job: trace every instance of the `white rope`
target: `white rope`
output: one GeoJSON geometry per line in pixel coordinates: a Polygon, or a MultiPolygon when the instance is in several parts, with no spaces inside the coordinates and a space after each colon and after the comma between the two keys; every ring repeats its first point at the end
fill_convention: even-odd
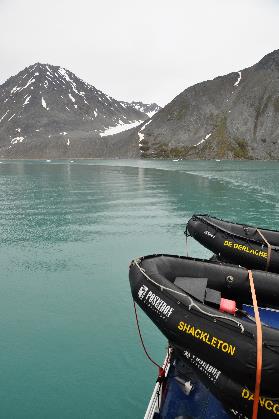
{"type": "Polygon", "coordinates": [[[137,261],[140,259],[137,259],[133,261],[134,263],[145,277],[153,284],[161,289],[161,291],[165,290],[188,298],[190,302],[189,309],[190,311],[192,307],[194,307],[199,311],[204,314],[210,317],[216,318],[223,319],[236,323],[238,327],[240,327],[242,333],[245,331],[244,326],[240,322],[235,319],[233,319],[223,315],[218,315],[212,314],[204,310],[197,305],[188,294],[177,291],[159,284],[148,276],[143,268],[140,267],[137,261]]]}

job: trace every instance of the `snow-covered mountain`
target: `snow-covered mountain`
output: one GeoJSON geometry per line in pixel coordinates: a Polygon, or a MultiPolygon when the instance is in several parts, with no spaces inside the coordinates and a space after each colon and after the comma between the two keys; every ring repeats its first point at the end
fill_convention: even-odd
{"type": "MultiPolygon", "coordinates": [[[[161,109],[161,107],[155,103],[147,104],[145,104],[139,101],[132,101],[130,104],[137,110],[142,112],[148,115],[150,118],[161,109]]],[[[125,106],[125,102],[121,102],[124,106],[125,106]]]]}
{"type": "Polygon", "coordinates": [[[149,117],[148,112],[136,107],[128,102],[118,101],[77,77],[71,72],[61,67],[37,63],[26,68],[0,86],[0,157],[62,157],[66,156],[85,157],[99,157],[104,146],[101,142],[104,137],[139,125],[149,117]]]}

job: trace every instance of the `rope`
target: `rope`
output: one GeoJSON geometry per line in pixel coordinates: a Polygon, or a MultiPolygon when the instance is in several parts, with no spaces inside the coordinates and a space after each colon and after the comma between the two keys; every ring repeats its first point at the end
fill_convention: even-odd
{"type": "Polygon", "coordinates": [[[148,353],[144,343],[140,328],[139,323],[136,306],[135,301],[133,301],[134,307],[135,316],[136,320],[137,328],[139,335],[142,346],[147,357],[154,365],[158,367],[159,371],[159,377],[161,376],[163,369],[156,361],[154,361],[148,353]]]}
{"type": "Polygon", "coordinates": [[[186,240],[186,257],[188,257],[188,235],[189,237],[188,233],[187,228],[185,232],[186,240]]]}
{"type": "Polygon", "coordinates": [[[191,236],[188,230],[188,222],[186,225],[186,228],[184,232],[186,239],[186,257],[190,256],[189,255],[188,248],[188,237],[190,237],[191,236]]]}
{"type": "Polygon", "coordinates": [[[256,230],[262,238],[267,245],[268,250],[266,266],[266,271],[268,270],[270,262],[271,257],[271,253],[272,247],[265,237],[258,228],[256,230]]]}
{"type": "Polygon", "coordinates": [[[261,376],[262,370],[262,328],[258,308],[254,283],[252,271],[248,269],[248,274],[250,283],[250,287],[252,296],[254,311],[256,323],[257,337],[257,361],[256,376],[255,387],[253,407],[253,412],[252,419],[257,419],[258,415],[258,409],[260,393],[261,376]]]}

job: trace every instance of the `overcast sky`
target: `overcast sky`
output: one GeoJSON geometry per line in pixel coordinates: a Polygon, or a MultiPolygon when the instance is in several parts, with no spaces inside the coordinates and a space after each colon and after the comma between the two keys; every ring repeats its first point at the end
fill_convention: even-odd
{"type": "Polygon", "coordinates": [[[187,87],[201,81],[244,68],[257,62],[267,53],[279,48],[279,0],[106,0],[0,0],[1,35],[0,40],[0,84],[23,68],[37,62],[63,66],[94,86],[117,99],[128,100],[141,100],[145,102],[155,102],[164,105],[187,87]]]}

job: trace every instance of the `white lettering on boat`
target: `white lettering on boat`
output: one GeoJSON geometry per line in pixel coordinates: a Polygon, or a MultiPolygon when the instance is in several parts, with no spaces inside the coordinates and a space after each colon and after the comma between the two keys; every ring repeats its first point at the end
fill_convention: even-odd
{"type": "Polygon", "coordinates": [[[142,285],[139,290],[138,293],[139,298],[148,306],[154,311],[162,317],[164,318],[169,317],[173,313],[174,309],[158,296],[147,288],[145,285],[142,285]]]}
{"type": "Polygon", "coordinates": [[[211,232],[207,231],[204,231],[204,234],[212,238],[215,238],[215,234],[214,236],[211,232]]]}
{"type": "Polygon", "coordinates": [[[217,381],[221,373],[221,371],[209,364],[204,361],[193,354],[192,355],[189,351],[185,350],[184,352],[184,356],[194,365],[204,374],[214,383],[217,381]]]}

